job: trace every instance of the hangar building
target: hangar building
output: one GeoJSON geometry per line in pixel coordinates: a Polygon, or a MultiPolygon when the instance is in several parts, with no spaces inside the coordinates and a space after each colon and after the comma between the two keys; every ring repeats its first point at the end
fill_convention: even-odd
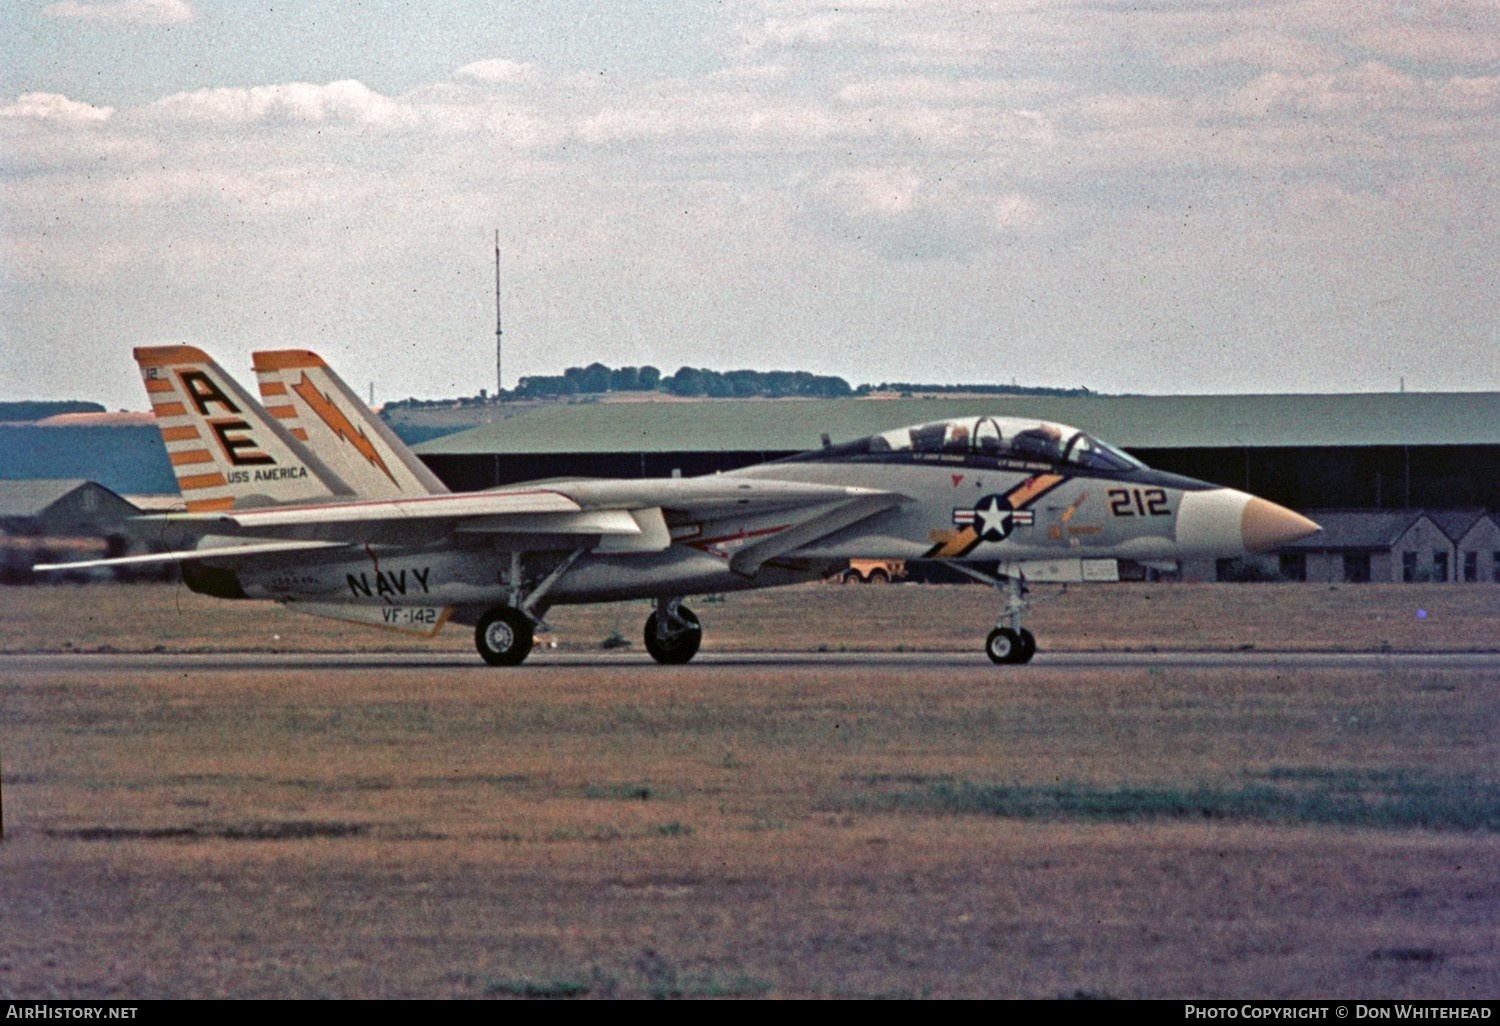
{"type": "Polygon", "coordinates": [[[125,555],[132,546],[129,519],[141,511],[127,500],[95,482],[79,479],[41,479],[33,480],[0,480],[0,583],[26,583],[32,579],[31,565],[62,559],[125,555]]]}

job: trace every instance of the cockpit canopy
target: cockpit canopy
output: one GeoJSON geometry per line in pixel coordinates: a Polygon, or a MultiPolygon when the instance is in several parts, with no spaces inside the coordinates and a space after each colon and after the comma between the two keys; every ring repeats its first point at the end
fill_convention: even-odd
{"type": "Polygon", "coordinates": [[[1016,417],[970,417],[939,421],[891,431],[832,447],[824,455],[851,456],[910,453],[1017,460],[1071,465],[1090,470],[1125,472],[1145,467],[1139,461],[1075,428],[1056,423],[1016,417]]]}

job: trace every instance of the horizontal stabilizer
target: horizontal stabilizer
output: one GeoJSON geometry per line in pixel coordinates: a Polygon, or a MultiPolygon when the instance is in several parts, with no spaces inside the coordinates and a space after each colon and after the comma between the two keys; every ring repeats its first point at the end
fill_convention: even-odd
{"type": "Polygon", "coordinates": [[[348,547],[346,542],[309,540],[303,541],[289,540],[177,551],[53,564],[39,564],[33,567],[34,571],[58,571],[170,562],[183,562],[222,558],[269,555],[331,548],[348,547]]]}
{"type": "Polygon", "coordinates": [[[395,521],[457,519],[525,514],[577,513],[581,510],[577,503],[555,491],[526,490],[464,493],[393,500],[355,502],[332,505],[280,507],[205,515],[168,515],[173,522],[197,522],[234,526],[250,532],[329,525],[354,525],[395,521]]]}

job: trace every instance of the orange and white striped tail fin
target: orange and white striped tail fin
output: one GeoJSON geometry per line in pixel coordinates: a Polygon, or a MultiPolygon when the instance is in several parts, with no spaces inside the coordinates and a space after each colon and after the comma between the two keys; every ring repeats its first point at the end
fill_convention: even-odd
{"type": "Polygon", "coordinates": [[[133,350],[188,512],[208,512],[294,503],[310,503],[350,497],[353,491],[271,416],[205,353],[192,346],[139,347],[133,350]]]}
{"type": "Polygon", "coordinates": [[[331,467],[361,498],[382,499],[448,493],[448,489],[360,399],[317,354],[304,350],[259,351],[252,355],[260,391],[268,412],[331,467]]]}

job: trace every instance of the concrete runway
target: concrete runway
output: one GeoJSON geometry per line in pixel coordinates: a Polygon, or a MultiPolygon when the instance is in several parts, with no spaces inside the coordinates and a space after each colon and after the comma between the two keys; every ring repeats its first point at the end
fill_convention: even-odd
{"type": "MultiPolygon", "coordinates": [[[[568,652],[539,649],[522,667],[488,669],[477,656],[452,653],[72,653],[0,655],[0,671],[27,675],[58,672],[282,671],[303,668],[345,671],[440,669],[489,670],[499,677],[552,668],[619,670],[632,667],[663,675],[688,669],[725,670],[750,666],[816,669],[859,666],[889,669],[977,668],[991,666],[983,652],[882,653],[703,652],[686,668],[657,666],[644,652],[568,652]]],[[[1500,672],[1500,652],[1382,653],[1241,651],[1233,652],[1178,652],[1040,652],[1028,666],[992,666],[997,678],[1048,669],[1134,669],[1156,667],[1211,669],[1388,669],[1395,668],[1500,672]]]]}

